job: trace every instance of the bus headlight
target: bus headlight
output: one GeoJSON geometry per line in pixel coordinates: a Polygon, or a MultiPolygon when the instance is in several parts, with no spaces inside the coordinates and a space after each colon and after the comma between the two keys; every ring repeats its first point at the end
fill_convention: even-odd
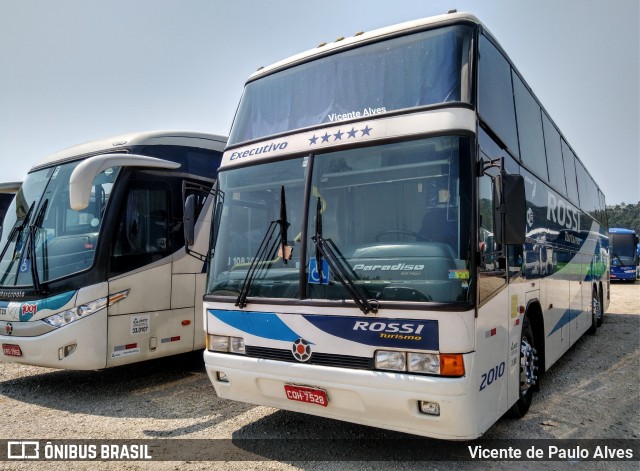
{"type": "Polygon", "coordinates": [[[406,371],[406,356],[404,352],[396,351],[391,351],[379,350],[375,352],[375,368],[378,369],[398,371],[406,371]]]}
{"type": "Polygon", "coordinates": [[[408,371],[429,374],[440,374],[440,362],[439,355],[428,353],[420,353],[410,352],[408,356],[408,371]]]}
{"type": "Polygon", "coordinates": [[[122,300],[128,296],[130,290],[127,289],[103,298],[98,299],[70,309],[65,311],[60,312],[42,319],[45,322],[54,327],[59,328],[95,313],[122,300]]]}
{"type": "Polygon", "coordinates": [[[464,359],[462,354],[443,354],[379,350],[375,352],[375,369],[382,370],[388,370],[405,372],[452,377],[460,377],[465,376],[464,359]]]}
{"type": "Polygon", "coordinates": [[[207,349],[210,351],[229,353],[245,354],[246,352],[243,338],[209,334],[207,337],[207,349]]]}

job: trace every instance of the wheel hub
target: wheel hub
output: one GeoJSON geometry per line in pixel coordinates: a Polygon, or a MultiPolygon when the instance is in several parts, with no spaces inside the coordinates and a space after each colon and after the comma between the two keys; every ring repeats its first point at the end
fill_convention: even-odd
{"type": "Polygon", "coordinates": [[[537,364],[538,360],[536,349],[529,343],[528,339],[523,337],[521,345],[520,386],[520,391],[522,396],[526,395],[531,387],[535,385],[538,379],[537,374],[538,368],[537,364]]]}
{"type": "Polygon", "coordinates": [[[594,294],[592,301],[592,308],[595,315],[596,321],[600,321],[602,317],[602,313],[600,303],[598,297],[594,294]]]}

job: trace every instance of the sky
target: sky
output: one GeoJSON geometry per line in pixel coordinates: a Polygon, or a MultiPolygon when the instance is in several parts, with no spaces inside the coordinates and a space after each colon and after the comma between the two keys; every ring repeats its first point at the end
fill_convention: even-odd
{"type": "Polygon", "coordinates": [[[31,166],[52,153],[77,144],[130,132],[160,129],[192,130],[228,135],[246,79],[254,70],[339,37],[447,12],[451,8],[475,14],[496,37],[602,189],[609,204],[640,202],[640,2],[636,0],[362,0],[310,2],[295,0],[0,0],[0,161],[3,170],[0,181],[22,181],[31,166]]]}

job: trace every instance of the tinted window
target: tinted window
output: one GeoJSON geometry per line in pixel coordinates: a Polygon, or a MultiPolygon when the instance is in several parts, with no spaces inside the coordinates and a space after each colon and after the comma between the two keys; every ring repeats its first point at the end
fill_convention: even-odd
{"type": "MultiPolygon", "coordinates": [[[[574,204],[578,204],[578,191],[576,179],[576,172],[575,167],[576,163],[576,159],[575,155],[563,139],[562,142],[562,150],[567,189],[567,196],[574,204]]],[[[581,191],[580,196],[580,204],[582,204],[583,198],[587,198],[581,191]]]]}
{"type": "Polygon", "coordinates": [[[601,191],[599,190],[598,189],[599,203],[599,207],[600,211],[599,220],[602,224],[607,225],[606,210],[605,198],[601,191]]]}
{"type": "Polygon", "coordinates": [[[517,75],[514,73],[513,78],[520,150],[520,156],[525,165],[544,181],[548,178],[546,158],[545,159],[544,137],[542,126],[541,110],[538,104],[534,98],[517,75]]]}
{"type": "Polygon", "coordinates": [[[504,56],[482,35],[480,41],[479,81],[478,90],[478,108],[481,118],[504,143],[514,155],[519,156],[512,87],[510,66],[504,56]]]}
{"type": "Polygon", "coordinates": [[[171,219],[170,209],[171,193],[169,186],[161,182],[133,182],[123,207],[114,240],[112,264],[111,269],[112,274],[122,273],[138,268],[168,255],[176,248],[172,246],[169,223],[171,219]]]}
{"type": "Polygon", "coordinates": [[[469,47],[472,29],[465,26],[450,26],[389,39],[340,52],[297,65],[260,78],[247,84],[236,115],[228,142],[233,144],[315,125],[333,123],[397,110],[447,102],[468,101],[469,81],[468,75],[469,47]]]}
{"type": "Polygon", "coordinates": [[[577,178],[581,197],[580,204],[582,210],[595,216],[595,209],[600,205],[597,201],[598,197],[598,189],[593,181],[586,171],[582,163],[578,161],[576,163],[577,178]],[[582,199],[582,195],[586,195],[586,197],[582,199]]]}
{"type": "Polygon", "coordinates": [[[547,115],[543,113],[543,126],[546,152],[549,178],[549,183],[562,194],[566,194],[566,189],[563,162],[561,148],[560,136],[557,130],[550,120],[547,115]]]}
{"type": "Polygon", "coordinates": [[[136,151],[143,155],[147,155],[166,160],[181,163],[179,172],[184,173],[188,173],[202,176],[212,179],[216,178],[218,168],[220,164],[222,156],[221,152],[194,147],[175,146],[165,145],[158,145],[154,146],[148,146],[136,151]]]}

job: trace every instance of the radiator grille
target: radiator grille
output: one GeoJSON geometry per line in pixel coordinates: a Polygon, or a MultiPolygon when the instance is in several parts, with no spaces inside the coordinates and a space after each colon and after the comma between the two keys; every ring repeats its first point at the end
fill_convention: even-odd
{"type": "MultiPolygon", "coordinates": [[[[374,370],[373,358],[358,357],[314,352],[306,363],[307,364],[355,369],[374,370]]],[[[245,346],[247,357],[267,359],[271,360],[295,363],[299,363],[293,356],[292,352],[289,350],[250,346],[245,346]]]]}

